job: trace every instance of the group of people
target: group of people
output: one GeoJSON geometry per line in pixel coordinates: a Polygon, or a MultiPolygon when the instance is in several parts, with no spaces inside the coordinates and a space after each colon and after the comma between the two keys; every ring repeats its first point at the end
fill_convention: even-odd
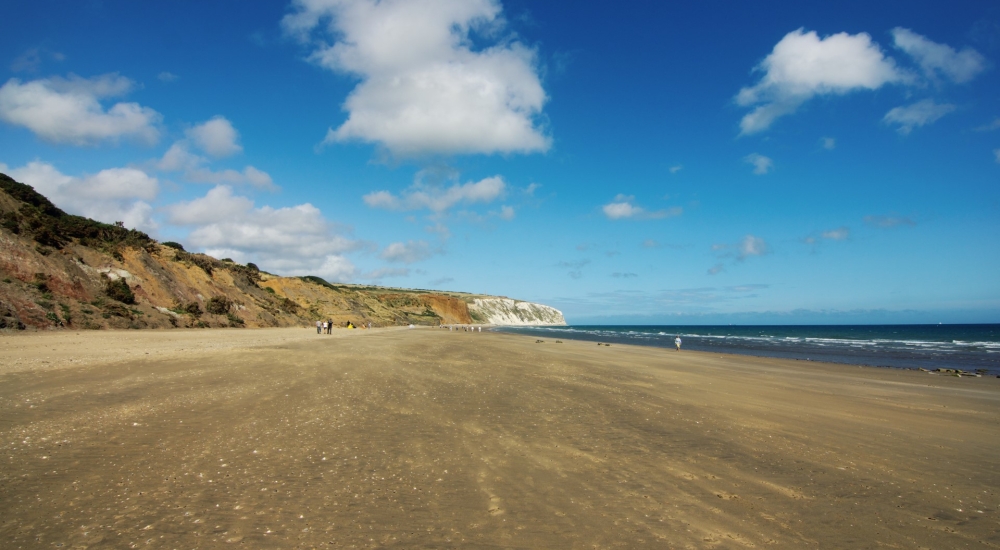
{"type": "MultiPolygon", "coordinates": [[[[477,327],[473,326],[461,326],[461,330],[468,332],[478,332],[482,332],[482,327],[480,326],[477,327]]],[[[447,328],[451,331],[460,330],[453,325],[448,325],[447,328]]]]}
{"type": "MultiPolygon", "coordinates": [[[[331,318],[324,321],[320,320],[316,321],[316,326],[317,334],[332,334],[333,322],[331,318]]],[[[358,327],[349,320],[344,324],[345,328],[354,329],[358,327]]],[[[367,326],[361,323],[360,328],[372,329],[372,323],[368,321],[367,326]]]]}

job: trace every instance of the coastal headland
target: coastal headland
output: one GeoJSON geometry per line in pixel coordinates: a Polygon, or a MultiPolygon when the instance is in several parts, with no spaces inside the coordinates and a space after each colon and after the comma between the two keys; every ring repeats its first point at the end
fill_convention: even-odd
{"type": "Polygon", "coordinates": [[[998,548],[1000,539],[1000,379],[958,378],[920,372],[545,339],[508,334],[432,329],[338,330],[323,336],[308,328],[31,332],[0,337],[0,545],[4,548],[212,548],[236,545],[265,548],[391,547],[483,548],[998,548]]]}

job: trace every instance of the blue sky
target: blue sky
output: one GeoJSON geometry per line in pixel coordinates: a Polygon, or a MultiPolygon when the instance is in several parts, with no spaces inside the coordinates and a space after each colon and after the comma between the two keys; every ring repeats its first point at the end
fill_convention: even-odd
{"type": "Polygon", "coordinates": [[[42,2],[2,7],[5,31],[0,37],[0,170],[39,189],[66,210],[110,222],[121,220],[158,238],[286,275],[316,274],[329,280],[507,295],[560,307],[571,323],[732,323],[999,322],[1000,304],[1000,6],[986,2],[842,2],[822,8],[798,2],[751,3],[577,2],[570,8],[555,2],[310,0],[286,2],[42,2]]]}

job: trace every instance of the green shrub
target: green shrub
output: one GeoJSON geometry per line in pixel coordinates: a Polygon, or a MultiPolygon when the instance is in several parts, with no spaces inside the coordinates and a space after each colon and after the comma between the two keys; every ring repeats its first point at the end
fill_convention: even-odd
{"type": "Polygon", "coordinates": [[[243,319],[231,313],[226,313],[227,318],[230,324],[229,327],[243,327],[245,323],[243,319]]]}
{"type": "Polygon", "coordinates": [[[120,278],[113,280],[108,280],[105,285],[105,294],[112,299],[125,304],[135,304],[135,297],[125,280],[120,278]]]}
{"type": "Polygon", "coordinates": [[[228,313],[234,303],[225,296],[216,296],[208,300],[205,308],[208,313],[220,315],[228,313]]]}
{"type": "Polygon", "coordinates": [[[161,245],[181,251],[185,251],[184,246],[179,243],[172,241],[167,241],[160,243],[161,245]]]}
{"type": "Polygon", "coordinates": [[[183,306],[182,312],[193,315],[196,318],[201,316],[203,312],[199,305],[197,301],[193,301],[183,306]]]}
{"type": "Polygon", "coordinates": [[[264,290],[269,293],[273,295],[277,294],[276,293],[274,289],[270,287],[265,287],[264,290]]]}

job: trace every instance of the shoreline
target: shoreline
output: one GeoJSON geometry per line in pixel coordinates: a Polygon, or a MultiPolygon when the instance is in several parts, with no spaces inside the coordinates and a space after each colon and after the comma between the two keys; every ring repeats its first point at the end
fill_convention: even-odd
{"type": "MultiPolygon", "coordinates": [[[[858,355],[858,349],[843,345],[839,348],[827,345],[803,345],[799,336],[799,349],[792,350],[775,347],[788,344],[775,337],[756,347],[737,344],[712,346],[715,339],[739,341],[748,337],[739,335],[702,335],[680,332],[685,339],[683,351],[725,354],[742,357],[755,357],[878,368],[910,370],[927,372],[960,373],[970,376],[1000,377],[1000,360],[992,360],[992,355],[971,356],[967,354],[943,357],[932,350],[923,350],[919,353],[913,349],[906,350],[907,357],[893,355],[894,351],[869,349],[858,355]],[[694,345],[690,339],[699,339],[694,345]]],[[[550,327],[498,327],[496,332],[591,342],[611,342],[617,344],[673,350],[672,334],[667,338],[655,338],[666,333],[638,332],[631,330],[617,333],[612,329],[629,329],[633,325],[569,325],[570,331],[553,330],[549,335],[543,332],[550,327]],[[596,334],[597,329],[605,329],[601,335],[596,334]],[[540,329],[538,333],[531,333],[536,329],[540,329]],[[595,329],[591,333],[585,329],[595,329]]],[[[860,327],[937,327],[941,325],[805,325],[769,326],[745,325],[737,328],[750,329],[842,329],[852,329],[860,327]]],[[[671,326],[641,325],[634,328],[664,328],[690,330],[701,328],[713,329],[730,328],[722,326],[671,326]]],[[[1000,327],[996,324],[954,325],[958,327],[1000,327]]],[[[859,339],[855,345],[871,345],[872,342],[859,339]]],[[[988,342],[987,345],[1000,348],[1000,342],[988,342]]]]}
{"type": "Polygon", "coordinates": [[[730,355],[616,344],[609,347],[496,332],[457,333],[439,329],[335,331],[333,337],[300,328],[217,331],[121,331],[28,335],[0,340],[0,421],[0,498],[6,509],[0,536],[6,547],[151,545],[167,547],[212,547],[234,542],[269,548],[344,546],[457,547],[858,547],[995,547],[1000,535],[1000,465],[1000,386],[995,379],[959,379],[916,372],[730,355]]]}

